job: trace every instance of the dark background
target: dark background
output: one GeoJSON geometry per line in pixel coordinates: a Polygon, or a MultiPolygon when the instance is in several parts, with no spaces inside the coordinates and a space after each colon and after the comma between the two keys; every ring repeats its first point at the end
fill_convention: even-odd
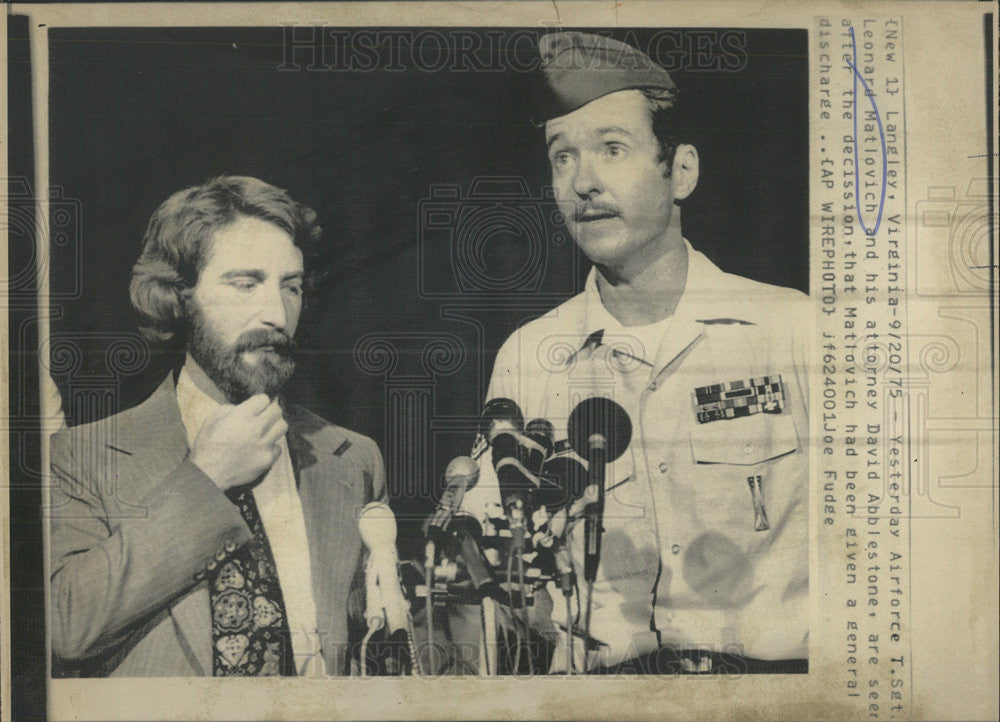
{"type": "MultiPolygon", "coordinates": [[[[52,310],[53,377],[59,385],[70,424],[86,422],[138,403],[156,387],[178,356],[142,345],[128,298],[129,275],[150,215],[170,193],[223,173],[260,177],[316,209],[325,234],[320,282],[299,327],[304,360],[288,394],[322,416],[374,438],[385,452],[393,503],[407,536],[430,507],[446,462],[468,451],[496,349],[517,326],[580,290],[588,266],[554,220],[544,189],[549,180],[542,131],[530,123],[530,74],[520,71],[536,58],[527,40],[485,47],[476,56],[495,70],[420,69],[403,47],[381,46],[381,68],[346,72],[342,36],[285,56],[285,29],[261,29],[53,29],[50,33],[50,179],[66,201],[53,205],[52,310]],[[460,230],[422,228],[433,186],[459,186],[458,195],[437,204],[459,216],[497,207],[513,225],[478,225],[483,267],[457,271],[449,240],[460,230]],[[485,175],[518,178],[515,196],[502,196],[505,186],[472,182],[485,175]],[[378,369],[386,345],[398,357],[394,369],[378,369]],[[307,69],[324,61],[337,69],[307,69]],[[365,336],[382,346],[364,347],[365,336]]],[[[685,236],[726,271],[808,291],[808,185],[807,40],[806,31],[749,30],[735,69],[690,54],[659,57],[681,89],[684,112],[678,133],[701,152],[701,181],[682,211],[685,236]]],[[[656,30],[611,32],[645,46],[656,30]]]]}

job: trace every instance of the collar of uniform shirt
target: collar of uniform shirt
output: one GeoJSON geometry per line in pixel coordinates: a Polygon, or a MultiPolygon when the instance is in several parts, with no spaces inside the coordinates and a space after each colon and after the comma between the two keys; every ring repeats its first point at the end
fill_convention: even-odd
{"type": "MultiPolygon", "coordinates": [[[[673,316],[677,318],[696,313],[696,322],[704,324],[723,323],[756,324],[747,312],[752,310],[745,304],[739,304],[739,300],[719,295],[717,289],[724,273],[703,254],[692,247],[689,241],[685,240],[689,259],[688,272],[683,293],[673,316]]],[[[588,350],[595,350],[606,343],[604,334],[610,324],[617,324],[603,305],[596,281],[597,268],[592,266],[586,280],[584,294],[585,312],[582,316],[582,324],[579,328],[580,338],[577,353],[588,350]]],[[[635,360],[649,366],[654,365],[644,358],[631,354],[620,348],[614,348],[613,352],[635,360]]],[[[574,353],[566,362],[572,362],[576,355],[574,353]]]]}

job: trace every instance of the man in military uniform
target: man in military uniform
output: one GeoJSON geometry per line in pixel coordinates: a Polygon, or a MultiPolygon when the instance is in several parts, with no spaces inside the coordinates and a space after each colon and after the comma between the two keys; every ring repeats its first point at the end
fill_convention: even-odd
{"type": "MultiPolygon", "coordinates": [[[[544,86],[541,114],[557,201],[575,241],[593,263],[584,292],[515,332],[498,352],[487,397],[516,400],[526,419],[543,418],[554,424],[556,450],[566,454],[567,420],[577,403],[590,396],[609,396],[627,411],[634,431],[624,455],[607,466],[602,556],[591,602],[590,646],[586,661],[581,643],[574,656],[577,670],[637,673],[700,672],[807,672],[808,521],[807,304],[804,294],[724,273],[682,236],[680,202],[694,192],[700,172],[697,149],[676,139],[671,121],[679,96],[670,75],[640,51],[608,38],[579,33],[545,35],[540,45],[544,86]]],[[[486,519],[497,502],[496,477],[484,453],[481,482],[466,498],[465,507],[486,519]]],[[[567,545],[582,580],[583,523],[569,532],[567,545]]],[[[561,670],[565,654],[557,650],[552,672],[561,670]]]]}

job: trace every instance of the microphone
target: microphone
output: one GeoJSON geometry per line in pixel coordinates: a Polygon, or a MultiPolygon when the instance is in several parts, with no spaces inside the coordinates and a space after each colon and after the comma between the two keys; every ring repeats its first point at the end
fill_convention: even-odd
{"type": "Polygon", "coordinates": [[[554,432],[553,425],[548,420],[539,418],[533,420],[527,424],[522,441],[525,457],[525,465],[534,476],[540,475],[543,466],[551,454],[553,448],[554,432]]]}
{"type": "Polygon", "coordinates": [[[627,413],[621,406],[609,399],[601,397],[591,397],[583,401],[571,412],[567,426],[570,445],[576,453],[587,459],[590,485],[597,488],[597,500],[589,506],[585,523],[584,578],[589,584],[595,581],[600,559],[602,524],[605,496],[605,465],[617,459],[623,454],[631,440],[632,426],[627,413]]]}
{"type": "Polygon", "coordinates": [[[545,461],[540,479],[541,485],[534,499],[536,506],[544,505],[550,514],[554,515],[559,511],[581,497],[587,485],[587,470],[581,461],[572,454],[560,454],[545,461]]]}
{"type": "Polygon", "coordinates": [[[492,462],[497,475],[502,505],[509,520],[512,536],[512,545],[515,550],[523,550],[526,518],[530,513],[528,507],[530,492],[539,486],[538,480],[524,465],[522,461],[524,442],[524,424],[522,412],[515,402],[506,398],[495,398],[486,403],[481,415],[480,431],[492,449],[492,462]]]}
{"type": "Polygon", "coordinates": [[[408,629],[409,606],[403,594],[398,575],[398,560],[396,548],[397,525],[395,517],[389,506],[383,502],[371,502],[361,510],[358,520],[358,528],[362,541],[370,553],[366,570],[366,584],[367,600],[366,617],[369,627],[387,625],[390,633],[408,629]]]}
{"type": "Polygon", "coordinates": [[[527,521],[531,513],[530,504],[532,493],[539,488],[540,482],[522,463],[517,456],[504,450],[499,444],[493,448],[493,461],[498,480],[503,508],[510,522],[513,549],[518,550],[523,549],[527,521]]]}
{"type": "Polygon", "coordinates": [[[520,434],[524,428],[524,422],[522,413],[516,402],[507,398],[499,397],[490,400],[484,405],[480,419],[479,432],[486,440],[492,446],[496,437],[503,433],[511,433],[520,434]]]}
{"type": "Polygon", "coordinates": [[[459,545],[459,553],[465,564],[474,588],[478,591],[485,589],[492,589],[496,585],[483,557],[478,541],[482,536],[482,527],[472,514],[465,512],[457,512],[448,523],[447,531],[455,536],[459,545]]]}
{"type": "Polygon", "coordinates": [[[445,488],[437,507],[424,523],[425,536],[430,537],[440,538],[454,515],[458,512],[466,492],[477,485],[479,477],[479,467],[471,457],[465,456],[459,456],[451,461],[444,472],[445,488]]]}

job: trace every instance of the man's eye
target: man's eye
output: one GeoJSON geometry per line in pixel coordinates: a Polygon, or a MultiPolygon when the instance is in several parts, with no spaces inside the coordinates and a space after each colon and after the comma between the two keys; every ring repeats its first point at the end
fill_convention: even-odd
{"type": "Polygon", "coordinates": [[[239,290],[248,291],[254,289],[258,283],[252,279],[233,279],[230,284],[239,290]]]}
{"type": "Polygon", "coordinates": [[[298,296],[302,295],[302,284],[290,284],[285,286],[285,289],[293,295],[298,296]]]}
{"type": "Polygon", "coordinates": [[[617,143],[610,143],[606,145],[605,151],[607,156],[612,158],[616,158],[624,156],[626,151],[624,147],[617,143]]]}
{"type": "Polygon", "coordinates": [[[552,158],[552,165],[556,168],[563,168],[570,164],[572,160],[572,155],[568,152],[562,151],[554,154],[552,158]]]}

